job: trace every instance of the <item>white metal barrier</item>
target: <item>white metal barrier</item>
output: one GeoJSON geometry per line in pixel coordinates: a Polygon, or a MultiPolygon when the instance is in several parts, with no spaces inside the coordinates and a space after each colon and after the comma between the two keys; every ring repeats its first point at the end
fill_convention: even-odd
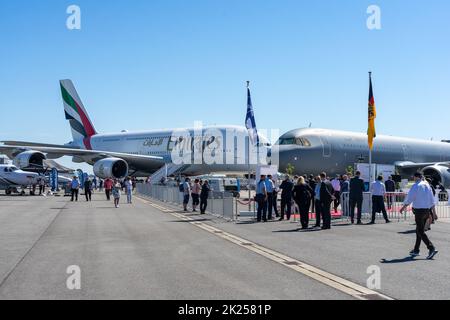
{"type": "MultiPolygon", "coordinates": [[[[170,204],[180,206],[183,204],[183,193],[179,191],[178,187],[173,186],[169,186],[145,184],[137,184],[136,189],[138,194],[170,204]]],[[[227,220],[232,221],[236,221],[235,200],[232,193],[224,192],[211,192],[208,201],[207,212],[214,215],[227,220]]],[[[190,207],[192,203],[192,199],[190,200],[190,207]]]]}
{"type": "MultiPolygon", "coordinates": [[[[404,215],[399,213],[408,194],[404,192],[395,192],[393,193],[387,193],[385,197],[385,204],[389,219],[395,220],[408,219],[414,215],[410,206],[404,215]]],[[[448,193],[444,192],[436,195],[435,204],[436,213],[439,218],[450,218],[450,204],[448,200],[448,193]]],[[[372,219],[372,198],[371,193],[364,193],[364,196],[362,210],[362,219],[372,219]]],[[[344,217],[350,217],[350,204],[349,193],[341,193],[341,203],[342,213],[344,217]]],[[[383,219],[382,213],[376,213],[376,219],[383,219]]],[[[357,210],[355,207],[355,219],[357,214],[357,210]]]]}

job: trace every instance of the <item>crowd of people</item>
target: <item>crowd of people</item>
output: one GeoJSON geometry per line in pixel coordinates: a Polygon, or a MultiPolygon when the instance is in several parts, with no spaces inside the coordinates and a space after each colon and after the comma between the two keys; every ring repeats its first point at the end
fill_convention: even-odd
{"type": "Polygon", "coordinates": [[[82,186],[80,181],[77,176],[73,176],[72,180],[70,184],[71,196],[71,202],[78,201],[79,190],[83,188],[87,203],[92,200],[92,194],[96,189],[100,192],[105,192],[106,200],[110,201],[112,195],[114,202],[115,208],[119,208],[120,204],[120,199],[123,191],[127,196],[127,203],[130,204],[132,203],[132,198],[133,192],[136,186],[136,179],[131,177],[127,177],[126,179],[118,179],[108,178],[103,180],[96,177],[93,178],[87,177],[84,182],[84,185],[82,186]]]}
{"type": "MultiPolygon", "coordinates": [[[[287,175],[278,188],[272,176],[261,175],[256,185],[257,222],[266,222],[274,218],[273,211],[280,222],[286,218],[290,220],[295,203],[300,215],[301,229],[308,229],[310,213],[314,212],[316,216],[316,222],[315,227],[325,230],[331,229],[331,213],[332,207],[337,214],[340,203],[342,193],[348,194],[348,207],[343,209],[349,211],[344,213],[351,218],[351,223],[355,224],[355,209],[357,225],[362,225],[362,211],[365,192],[370,191],[372,198],[372,216],[369,224],[375,224],[377,213],[382,213],[386,223],[390,223],[386,208],[385,199],[390,210],[394,201],[392,195],[397,189],[391,175],[385,182],[382,176],[378,176],[375,182],[370,183],[368,190],[364,181],[361,177],[361,172],[357,171],[354,176],[348,175],[339,175],[332,179],[324,172],[317,176],[295,176],[293,180],[287,175]],[[279,190],[281,190],[281,215],[278,214],[277,201],[279,190]]],[[[425,178],[421,172],[414,175],[415,183],[409,192],[400,213],[404,212],[411,204],[415,215],[416,225],[416,243],[414,248],[410,253],[412,257],[419,255],[421,242],[424,242],[429,251],[427,259],[432,259],[438,252],[428,237],[425,232],[430,230],[430,225],[438,218],[435,209],[435,198],[436,192],[435,187],[431,180],[425,178]]]]}
{"type": "Polygon", "coordinates": [[[256,185],[257,222],[273,220],[276,216],[281,222],[285,219],[290,220],[294,209],[300,214],[300,221],[303,229],[309,228],[310,213],[315,213],[316,219],[315,227],[319,227],[323,229],[331,229],[331,215],[332,209],[337,214],[340,206],[345,216],[349,216],[352,224],[362,225],[362,211],[365,192],[370,192],[372,196],[372,218],[369,224],[376,224],[376,213],[382,213],[386,223],[390,223],[386,208],[385,199],[389,210],[393,207],[393,197],[389,195],[397,190],[396,185],[391,176],[385,181],[382,176],[377,177],[376,181],[367,186],[361,176],[361,172],[357,171],[354,175],[349,174],[339,175],[332,179],[324,172],[317,176],[296,176],[292,178],[287,175],[278,188],[277,183],[271,175],[261,175],[256,185]],[[348,198],[347,204],[341,204],[342,194],[347,194],[348,198]],[[281,190],[281,201],[280,214],[278,208],[278,197],[281,190]]]}
{"type": "Polygon", "coordinates": [[[192,182],[190,178],[186,178],[185,181],[179,184],[179,190],[183,195],[183,207],[185,212],[189,211],[188,210],[188,205],[192,199],[192,211],[197,213],[197,208],[199,208],[201,214],[205,214],[208,205],[208,201],[209,195],[212,190],[209,184],[208,180],[204,180],[196,179],[192,182]]]}
{"type": "MultiPolygon", "coordinates": [[[[365,191],[371,191],[373,195],[373,208],[371,225],[375,223],[376,213],[383,213],[385,220],[389,223],[384,199],[387,198],[389,209],[393,200],[386,197],[387,193],[396,191],[396,185],[391,176],[385,183],[381,176],[370,186],[370,190],[366,190],[366,186],[361,176],[361,172],[357,171],[354,176],[349,174],[338,175],[332,180],[325,172],[317,176],[286,176],[279,186],[272,176],[261,175],[256,185],[256,195],[254,199],[257,204],[257,222],[266,222],[277,218],[281,221],[290,219],[296,209],[300,215],[300,221],[303,229],[308,229],[310,222],[310,213],[315,213],[316,222],[315,227],[325,229],[331,229],[331,212],[332,208],[336,214],[341,205],[341,195],[346,192],[349,197],[349,205],[342,209],[348,211],[344,213],[351,218],[351,223],[362,224],[362,211],[365,191]],[[278,208],[278,196],[282,205],[278,208]]],[[[207,180],[203,181],[199,179],[192,180],[187,178],[179,184],[179,188],[183,195],[183,205],[184,211],[188,211],[188,206],[190,202],[194,213],[198,208],[203,215],[206,210],[211,189],[207,180]]]]}

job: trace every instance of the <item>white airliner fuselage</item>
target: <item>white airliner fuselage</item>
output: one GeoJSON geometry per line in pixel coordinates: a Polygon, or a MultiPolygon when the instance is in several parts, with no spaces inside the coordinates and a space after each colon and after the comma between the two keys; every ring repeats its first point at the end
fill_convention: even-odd
{"type": "MultiPolygon", "coordinates": [[[[97,134],[91,137],[88,146],[94,150],[98,150],[144,156],[160,157],[161,161],[153,166],[146,161],[139,165],[139,160],[133,163],[134,170],[130,170],[130,175],[143,176],[158,170],[165,164],[184,164],[183,174],[190,175],[227,172],[246,172],[250,169],[254,171],[258,162],[256,161],[258,154],[263,163],[270,149],[270,143],[261,136],[259,148],[253,147],[249,148],[248,132],[246,128],[238,126],[212,126],[199,129],[195,128],[179,129],[168,129],[137,132],[124,132],[113,134],[97,134]]],[[[95,165],[96,158],[75,157],[74,161],[85,162],[95,165]]],[[[81,140],[70,143],[70,147],[86,148],[86,142],[81,140]]]]}

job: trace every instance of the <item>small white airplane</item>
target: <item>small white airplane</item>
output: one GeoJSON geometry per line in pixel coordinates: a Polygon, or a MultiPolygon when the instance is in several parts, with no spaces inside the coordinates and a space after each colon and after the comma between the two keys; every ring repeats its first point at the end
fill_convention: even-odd
{"type": "Polygon", "coordinates": [[[29,172],[18,169],[15,165],[0,165],[0,190],[5,190],[7,195],[11,194],[14,190],[20,187],[25,188],[31,185],[38,183],[39,175],[38,173],[29,172]]]}

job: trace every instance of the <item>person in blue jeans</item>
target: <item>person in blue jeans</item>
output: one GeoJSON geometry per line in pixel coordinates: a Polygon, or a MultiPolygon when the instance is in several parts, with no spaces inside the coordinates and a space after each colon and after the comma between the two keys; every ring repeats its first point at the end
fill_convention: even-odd
{"type": "Polygon", "coordinates": [[[189,211],[187,209],[190,199],[191,193],[190,179],[188,178],[186,178],[184,183],[182,184],[183,194],[183,207],[185,212],[189,211]]]}
{"type": "Polygon", "coordinates": [[[272,220],[273,218],[272,214],[273,210],[273,194],[275,187],[275,185],[272,179],[272,176],[270,175],[268,176],[267,176],[265,180],[267,196],[267,209],[268,213],[267,218],[268,220],[272,220]]]}
{"type": "Polygon", "coordinates": [[[77,176],[74,176],[72,181],[71,184],[71,201],[73,202],[75,198],[75,201],[78,201],[78,196],[80,185],[80,183],[77,176]]]}
{"type": "Polygon", "coordinates": [[[126,181],[125,180],[125,185],[127,196],[127,203],[130,204],[132,203],[132,201],[133,185],[131,177],[128,177],[126,181]]]}

